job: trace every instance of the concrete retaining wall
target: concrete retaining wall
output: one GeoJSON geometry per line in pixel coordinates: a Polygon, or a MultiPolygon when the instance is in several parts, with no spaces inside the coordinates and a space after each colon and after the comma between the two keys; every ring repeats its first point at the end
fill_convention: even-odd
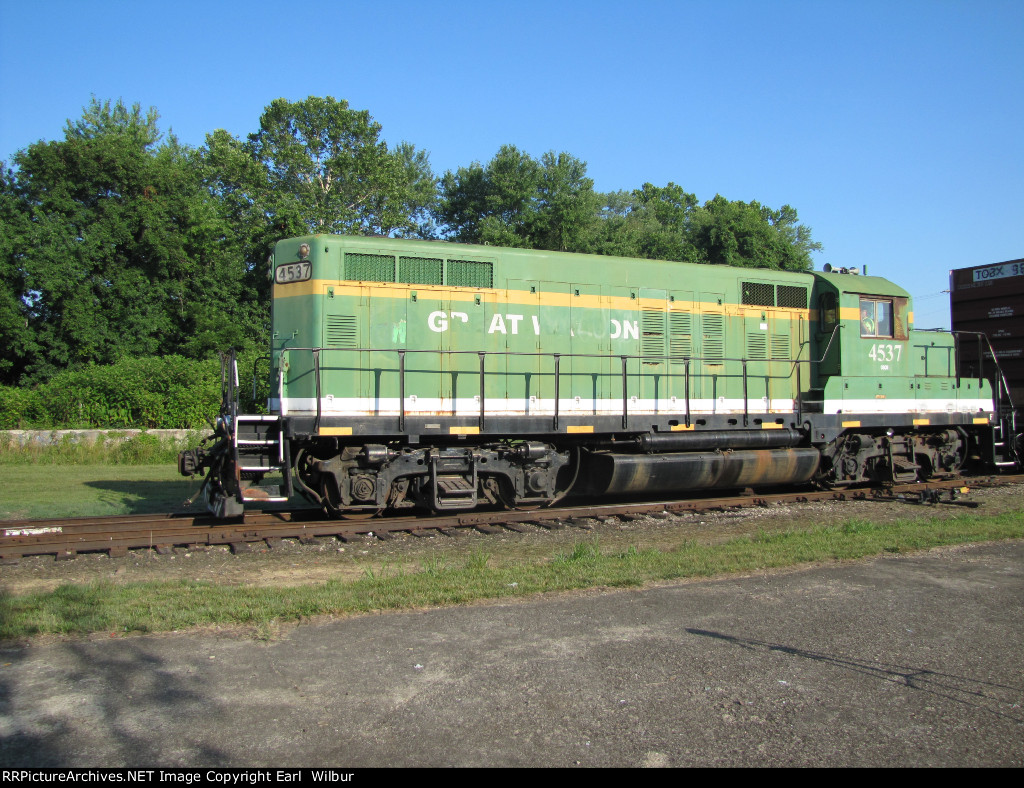
{"type": "Polygon", "coordinates": [[[164,429],[142,430],[137,429],[105,430],[92,429],[94,430],[12,430],[0,431],[0,444],[23,446],[33,445],[44,446],[59,444],[65,440],[86,445],[93,445],[100,440],[109,443],[130,438],[144,433],[155,436],[161,440],[172,440],[182,443],[196,431],[177,429],[164,429]]]}

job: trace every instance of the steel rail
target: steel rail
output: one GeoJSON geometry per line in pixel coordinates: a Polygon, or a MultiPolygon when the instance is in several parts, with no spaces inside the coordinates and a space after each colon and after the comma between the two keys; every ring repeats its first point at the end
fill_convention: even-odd
{"type": "Polygon", "coordinates": [[[230,546],[234,552],[241,552],[262,541],[272,546],[287,537],[307,541],[320,537],[334,537],[344,541],[371,536],[385,539],[396,533],[450,533],[450,529],[475,528],[489,534],[504,528],[515,530],[528,524],[551,528],[567,525],[586,525],[586,520],[607,517],[640,517],[654,514],[664,516],[712,510],[720,510],[785,503],[797,504],[815,501],[879,500],[883,501],[918,500],[923,503],[956,503],[951,496],[949,501],[941,501],[941,492],[964,487],[985,487],[1024,483],[1024,475],[957,478],[874,488],[849,488],[823,491],[799,490],[765,494],[751,493],[721,497],[620,503],[587,503],[536,510],[475,511],[433,516],[404,515],[357,521],[324,518],[319,510],[249,512],[229,523],[204,515],[131,515],[123,517],[0,521],[0,560],[9,563],[26,556],[49,555],[67,559],[83,552],[106,552],[112,556],[124,555],[129,549],[153,549],[168,553],[176,546],[230,546]]]}

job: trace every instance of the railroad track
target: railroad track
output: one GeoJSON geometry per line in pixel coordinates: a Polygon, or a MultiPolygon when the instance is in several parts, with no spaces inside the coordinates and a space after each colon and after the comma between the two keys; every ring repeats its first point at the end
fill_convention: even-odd
{"type": "Polygon", "coordinates": [[[768,494],[747,493],[723,497],[621,503],[586,503],[528,511],[473,511],[441,516],[393,516],[360,521],[325,519],[319,509],[249,512],[230,523],[204,515],[134,515],[119,517],[0,521],[0,562],[12,563],[28,555],[52,555],[61,560],[86,552],[106,552],[112,557],[124,555],[131,549],[154,549],[159,553],[171,553],[174,547],[228,545],[235,553],[248,551],[259,542],[274,548],[286,537],[310,543],[318,537],[332,537],[345,541],[372,535],[383,540],[403,532],[418,536],[441,534],[452,535],[455,529],[471,528],[490,534],[528,529],[533,526],[551,529],[588,526],[590,520],[608,517],[631,519],[649,516],[664,517],[691,512],[824,501],[866,500],[977,506],[974,502],[958,499],[959,488],[997,486],[1024,482],[1024,475],[949,479],[888,487],[821,491],[792,491],[768,494]]]}

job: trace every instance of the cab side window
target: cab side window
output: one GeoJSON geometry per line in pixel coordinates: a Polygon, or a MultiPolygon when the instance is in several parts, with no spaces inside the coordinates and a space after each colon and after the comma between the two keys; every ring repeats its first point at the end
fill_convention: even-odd
{"type": "Polygon", "coordinates": [[[891,300],[877,300],[865,298],[860,298],[860,325],[862,337],[878,337],[889,338],[893,337],[893,304],[891,300]]]}
{"type": "Polygon", "coordinates": [[[837,300],[835,294],[831,293],[824,293],[819,298],[818,306],[819,310],[818,320],[820,331],[831,331],[838,321],[837,300]]]}

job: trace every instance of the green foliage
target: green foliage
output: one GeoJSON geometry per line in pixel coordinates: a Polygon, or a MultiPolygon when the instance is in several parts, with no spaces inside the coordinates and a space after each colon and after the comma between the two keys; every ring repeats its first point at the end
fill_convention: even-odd
{"type": "Polygon", "coordinates": [[[118,357],[205,351],[192,337],[201,320],[217,314],[221,323],[249,328],[236,338],[252,346],[265,335],[258,307],[243,287],[241,264],[227,239],[231,232],[220,204],[203,188],[196,153],[171,138],[162,143],[154,108],[144,115],[139,108],[93,100],[79,121],[67,124],[64,141],[35,143],[13,156],[15,168],[4,181],[3,211],[14,219],[0,243],[6,283],[17,291],[0,300],[0,319],[10,323],[11,303],[28,328],[30,337],[21,337],[19,358],[8,360],[7,380],[40,381],[77,364],[114,362],[118,357]]]}
{"type": "Polygon", "coordinates": [[[488,563],[492,557],[490,553],[482,550],[478,550],[473,552],[467,559],[465,563],[465,571],[471,573],[480,573],[486,571],[488,563]]]}
{"type": "Polygon", "coordinates": [[[0,386],[0,429],[28,429],[47,423],[49,420],[44,410],[42,397],[37,389],[0,386]]]}
{"type": "Polygon", "coordinates": [[[78,119],[67,122],[62,140],[30,144],[0,170],[0,384],[35,386],[67,371],[69,391],[31,389],[25,396],[0,391],[0,423],[24,425],[56,418],[115,424],[194,421],[197,405],[181,392],[173,402],[156,402],[169,394],[158,387],[120,396],[89,376],[88,367],[158,356],[210,359],[229,346],[249,351],[264,347],[269,328],[270,283],[266,263],[276,240],[311,233],[379,234],[528,248],[804,271],[820,247],[789,205],[777,209],[716,197],[703,204],[675,183],[597,195],[584,162],[567,153],[546,152],[538,159],[508,144],[485,165],[476,162],[435,179],[426,152],[406,142],[389,147],[370,114],[331,97],[310,97],[299,101],[273,100],[259,118],[259,128],[243,141],[220,129],[208,135],[204,147],[196,151],[161,133],[157,109],[93,98],[78,119]]]}
{"type": "Polygon", "coordinates": [[[694,244],[692,235],[694,218],[700,208],[695,195],[687,193],[679,186],[670,182],[666,187],[657,187],[649,183],[631,193],[619,192],[601,195],[603,207],[591,229],[588,251],[602,254],[697,263],[708,262],[706,254],[694,244]]]}
{"type": "Polygon", "coordinates": [[[554,557],[553,562],[563,564],[593,564],[601,558],[601,552],[596,540],[589,542],[576,542],[573,546],[572,552],[567,553],[561,552],[554,557]]]}
{"type": "Polygon", "coordinates": [[[798,223],[797,212],[788,205],[776,211],[760,204],[729,201],[719,195],[701,206],[696,197],[672,182],[661,188],[648,183],[633,192],[594,193],[592,180],[586,177],[586,164],[566,153],[545,153],[539,161],[507,144],[485,165],[477,163],[443,175],[435,218],[449,240],[515,247],[582,252],[630,257],[803,271],[811,267],[810,254],[822,246],[812,240],[810,229],[798,223]]]}
{"type": "Polygon", "coordinates": [[[623,256],[797,271],[808,270],[811,266],[811,253],[822,249],[821,244],[812,240],[810,228],[799,224],[796,210],[787,205],[776,211],[756,202],[748,203],[727,200],[719,195],[700,206],[696,197],[670,182],[666,187],[657,187],[649,183],[629,194],[622,192],[601,195],[603,207],[591,229],[588,251],[623,256]]]}
{"type": "MultiPolygon", "coordinates": [[[[208,135],[198,166],[205,187],[229,219],[238,257],[245,262],[244,285],[264,307],[270,302],[270,283],[266,273],[266,261],[278,239],[314,233],[414,236],[431,235],[429,210],[436,198],[436,186],[427,153],[404,141],[391,149],[380,138],[381,128],[366,111],[351,110],[345,100],[311,96],[301,101],[273,100],[260,118],[260,128],[243,142],[221,129],[208,135]]],[[[204,352],[227,327],[208,316],[213,326],[198,326],[203,334],[191,352],[204,352]]]]}
{"type": "Polygon", "coordinates": [[[597,201],[592,180],[586,176],[586,163],[566,153],[546,152],[539,161],[509,145],[505,145],[485,167],[477,162],[444,175],[440,183],[440,198],[435,214],[437,221],[445,227],[447,239],[460,242],[563,251],[583,251],[588,228],[593,219],[597,201]]]}
{"type": "MultiPolygon", "coordinates": [[[[47,382],[31,388],[0,387],[0,429],[89,429],[94,428],[195,429],[203,427],[219,411],[221,392],[220,364],[214,359],[199,361],[176,356],[123,359],[111,365],[88,365],[58,373],[47,382]]],[[[265,363],[256,364],[260,354],[249,352],[239,357],[240,407],[246,412],[262,412],[268,388],[265,363]],[[257,390],[255,399],[250,384],[254,363],[258,367],[257,390]]]]}
{"type": "Polygon", "coordinates": [[[797,223],[797,212],[787,204],[777,211],[757,203],[731,202],[717,194],[714,199],[707,202],[695,222],[694,243],[706,253],[709,263],[798,271],[810,269],[810,252],[821,250],[822,245],[811,240],[810,229],[797,223]]]}
{"type": "Polygon", "coordinates": [[[91,366],[58,374],[46,385],[48,412],[55,423],[79,426],[187,428],[198,425],[217,411],[219,400],[219,383],[213,375],[213,364],[171,356],[159,358],[126,359],[109,366],[91,366]]]}
{"type": "Polygon", "coordinates": [[[144,432],[129,434],[114,431],[102,433],[97,440],[91,442],[78,435],[65,434],[55,442],[45,444],[35,441],[17,443],[8,436],[0,435],[0,465],[11,466],[131,465],[164,465],[174,467],[181,449],[196,447],[210,431],[206,430],[187,432],[187,437],[181,440],[171,437],[144,432]]]}
{"type": "Polygon", "coordinates": [[[425,153],[404,142],[392,150],[379,138],[381,127],[366,111],[351,110],[345,100],[311,96],[298,103],[276,98],[260,117],[260,130],[250,136],[244,150],[266,170],[271,208],[297,217],[307,233],[389,234],[415,232],[417,215],[433,200],[434,179],[425,153]]]}
{"type": "Polygon", "coordinates": [[[25,271],[21,260],[25,251],[22,247],[27,231],[27,217],[19,208],[18,200],[14,192],[15,174],[0,162],[0,339],[0,381],[18,379],[28,361],[38,351],[28,319],[28,307],[23,298],[27,292],[25,271]]]}

